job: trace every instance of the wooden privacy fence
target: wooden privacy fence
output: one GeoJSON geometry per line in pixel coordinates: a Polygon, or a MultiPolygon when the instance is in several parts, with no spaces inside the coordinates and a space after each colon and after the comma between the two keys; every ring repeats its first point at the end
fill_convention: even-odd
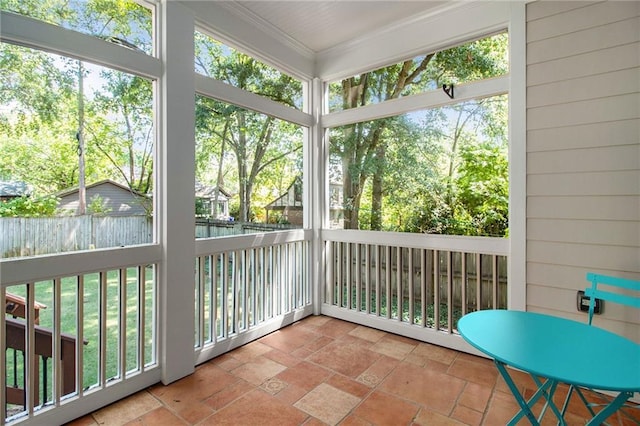
{"type": "MultiPolygon", "coordinates": [[[[27,256],[91,249],[115,247],[151,243],[153,236],[153,219],[144,215],[130,216],[87,216],[79,216],[40,218],[0,218],[0,258],[27,256]]],[[[298,226],[279,224],[266,224],[246,222],[232,222],[202,218],[195,218],[195,238],[218,237],[294,229],[298,226]]]]}
{"type": "Polygon", "coordinates": [[[152,218],[145,216],[88,216],[37,218],[0,218],[0,253],[2,258],[36,255],[81,250],[134,245],[152,242],[153,233],[152,218]]]}
{"type": "Polygon", "coordinates": [[[233,222],[207,218],[196,218],[195,227],[196,238],[222,237],[226,236],[250,234],[256,233],[277,231],[297,229],[301,226],[286,224],[268,224],[248,222],[233,222]]]}

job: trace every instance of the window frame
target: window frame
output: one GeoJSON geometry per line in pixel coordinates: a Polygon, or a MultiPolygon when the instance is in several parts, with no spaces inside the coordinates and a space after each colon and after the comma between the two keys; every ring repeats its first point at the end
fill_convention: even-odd
{"type": "MultiPolygon", "coordinates": [[[[159,154],[161,117],[158,113],[160,102],[159,83],[164,72],[161,58],[152,56],[116,45],[98,38],[25,16],[3,11],[0,15],[0,36],[4,42],[91,63],[145,78],[151,80],[154,92],[153,108],[154,144],[154,164],[161,164],[159,154]]],[[[52,276],[66,276],[116,268],[131,264],[159,263],[162,258],[160,238],[161,224],[158,200],[158,186],[160,171],[154,169],[154,223],[153,242],[139,246],[119,247],[16,258],[0,259],[1,286],[51,279],[52,276]]],[[[152,8],[154,51],[158,51],[158,8],[152,8]]]]}

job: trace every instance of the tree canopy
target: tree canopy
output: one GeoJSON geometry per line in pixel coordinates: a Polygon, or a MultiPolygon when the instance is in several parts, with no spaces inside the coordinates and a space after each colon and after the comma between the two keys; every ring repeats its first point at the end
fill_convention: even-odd
{"type": "MultiPolygon", "coordinates": [[[[473,235],[505,235],[508,231],[507,95],[465,102],[452,102],[447,106],[330,129],[329,181],[342,185],[342,224],[343,228],[473,235]]],[[[141,77],[0,41],[0,179],[26,181],[35,189],[35,200],[19,200],[4,206],[4,214],[47,214],[52,199],[42,197],[87,182],[111,178],[140,193],[152,193],[154,160],[153,83],[141,77]],[[33,209],[36,198],[43,201],[41,208],[33,209]]],[[[196,177],[200,182],[233,195],[232,215],[239,221],[266,221],[265,208],[302,178],[304,129],[300,126],[201,95],[196,96],[196,177]]],[[[331,111],[361,107],[441,88],[443,84],[459,85],[508,73],[507,34],[498,34],[444,50],[421,55],[384,68],[363,73],[329,84],[329,104],[331,111]]],[[[125,48],[151,53],[151,11],[130,0],[0,0],[1,10],[20,13],[113,42],[125,48]]],[[[200,32],[194,33],[196,72],[294,108],[302,109],[303,83],[200,32]]]]}
{"type": "MultiPolygon", "coordinates": [[[[468,158],[461,155],[471,147],[492,149],[506,161],[507,150],[506,129],[506,97],[451,105],[447,107],[331,129],[331,155],[339,159],[344,198],[344,228],[352,229],[389,230],[484,235],[488,232],[502,236],[506,231],[506,219],[499,229],[473,226],[462,223],[484,223],[488,220],[476,217],[496,210],[490,207],[467,209],[470,205],[465,197],[474,197],[476,186],[463,185],[462,175],[473,181],[473,171],[482,171],[479,167],[473,167],[468,158]]],[[[445,84],[458,84],[504,74],[508,70],[506,34],[499,34],[435,53],[417,57],[388,67],[348,78],[330,86],[333,109],[349,109],[436,89],[445,84]]],[[[505,168],[496,168],[490,177],[506,182],[508,174],[505,168]]],[[[494,198],[486,202],[503,202],[497,209],[504,214],[508,197],[494,198]]]]}
{"type": "MultiPolygon", "coordinates": [[[[0,156],[5,159],[0,166],[0,178],[30,182],[36,197],[53,194],[61,190],[76,186],[82,181],[92,182],[108,178],[122,182],[134,190],[144,193],[151,191],[153,148],[152,83],[143,78],[44,52],[0,42],[0,156]]],[[[149,51],[151,46],[151,11],[131,1],[90,0],[86,1],[32,0],[0,0],[1,9],[25,15],[101,38],[131,48],[149,51]]]]}

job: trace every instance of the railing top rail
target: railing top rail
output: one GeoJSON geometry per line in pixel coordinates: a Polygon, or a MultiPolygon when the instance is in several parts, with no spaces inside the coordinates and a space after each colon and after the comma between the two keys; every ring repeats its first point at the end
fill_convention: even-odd
{"type": "Polygon", "coordinates": [[[312,237],[312,230],[294,229],[296,230],[276,231],[265,233],[260,233],[208,238],[201,238],[196,240],[196,256],[221,253],[236,250],[265,247],[301,241],[310,241],[312,237]]]}
{"type": "Polygon", "coordinates": [[[161,248],[158,244],[133,246],[70,252],[63,255],[53,254],[7,259],[0,259],[0,285],[5,286],[34,282],[78,275],[112,269],[140,265],[159,263],[162,258],[161,248]]]}
{"type": "Polygon", "coordinates": [[[323,229],[320,236],[325,241],[394,246],[423,249],[454,251],[469,253],[477,253],[499,255],[509,255],[509,238],[487,237],[480,237],[445,235],[390,232],[354,230],[345,230],[323,229]]]}

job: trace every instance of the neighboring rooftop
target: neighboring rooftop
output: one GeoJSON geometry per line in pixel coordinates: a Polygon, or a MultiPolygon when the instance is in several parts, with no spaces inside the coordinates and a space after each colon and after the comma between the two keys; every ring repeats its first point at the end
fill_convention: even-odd
{"type": "Polygon", "coordinates": [[[18,181],[0,181],[0,198],[14,198],[23,196],[30,195],[32,190],[28,184],[24,182],[18,181]]]}

